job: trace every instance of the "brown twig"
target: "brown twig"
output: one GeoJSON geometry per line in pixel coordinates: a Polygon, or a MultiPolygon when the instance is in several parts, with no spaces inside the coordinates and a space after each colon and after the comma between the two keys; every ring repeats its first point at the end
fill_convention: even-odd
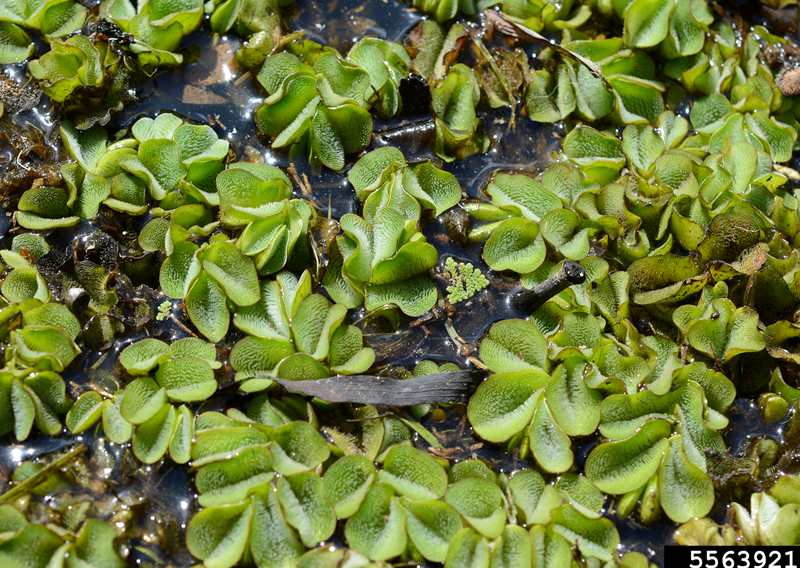
{"type": "Polygon", "coordinates": [[[561,46],[542,35],[522,25],[508,19],[500,12],[493,10],[488,10],[483,13],[491,21],[497,29],[512,37],[519,38],[521,34],[527,36],[531,40],[545,45],[553,49],[559,53],[576,61],[587,68],[595,77],[603,81],[605,87],[609,90],[614,90],[604,76],[601,67],[594,62],[561,46]]]}

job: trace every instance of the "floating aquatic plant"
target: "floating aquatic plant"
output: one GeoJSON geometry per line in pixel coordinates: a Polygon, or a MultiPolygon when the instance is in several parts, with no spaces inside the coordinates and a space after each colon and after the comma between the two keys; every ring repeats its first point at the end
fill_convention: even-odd
{"type": "Polygon", "coordinates": [[[448,299],[453,304],[466,300],[481,290],[488,286],[489,282],[479,269],[475,269],[472,264],[466,263],[456,263],[452,256],[445,261],[444,276],[455,283],[447,287],[448,299]]]}
{"type": "Polygon", "coordinates": [[[340,221],[344,236],[336,238],[336,248],[331,253],[331,261],[322,283],[330,295],[338,302],[347,307],[356,307],[363,302],[369,311],[387,306],[396,306],[405,314],[415,316],[425,313],[435,304],[437,297],[436,287],[426,273],[436,264],[438,257],[435,247],[426,242],[424,237],[416,228],[416,222],[410,219],[406,220],[397,210],[389,206],[383,206],[376,211],[372,222],[352,214],[344,215],[340,221]]]}
{"type": "MultiPolygon", "coordinates": [[[[454,566],[647,566],[644,555],[618,555],[619,533],[602,511],[612,502],[619,519],[634,515],[645,525],[664,517],[683,524],[677,542],[789,545],[798,543],[797,479],[783,473],[800,438],[796,382],[800,223],[789,163],[798,140],[797,103],[781,89],[769,55],[789,46],[762,26],[742,31],[735,19],[715,18],[705,3],[668,0],[547,4],[533,0],[499,2],[504,15],[479,15],[480,26],[437,24],[491,7],[487,2],[414,2],[437,21],[425,20],[401,44],[361,37],[346,54],[283,32],[279,3],[256,0],[173,4],[108,0],[99,11],[120,30],[60,40],[85,24],[86,10],[68,1],[0,12],[0,61],[22,61],[33,49],[24,26],[49,38],[51,49],[29,65],[38,86],[75,119],[60,126],[66,157],[61,181],[35,182],[14,203],[15,236],[1,257],[0,332],[6,362],[0,373],[0,432],[24,441],[36,427],[44,434],[99,432],[115,444],[129,444],[133,461],[191,463],[200,509],[188,524],[186,546],[207,568],[233,567],[243,560],[259,566],[385,565],[396,558],[454,566]],[[234,30],[249,40],[236,55],[269,94],[255,119],[275,147],[306,155],[314,166],[342,170],[372,141],[373,114],[385,121],[403,111],[403,81],[416,71],[431,90],[433,152],[448,163],[489,149],[480,109],[519,105],[536,122],[567,121],[556,163],[537,173],[496,171],[476,199],[464,201],[458,179],[431,161],[410,162],[397,148],[380,147],[356,159],[347,176],[363,208],[337,219],[321,219],[311,201],[294,196],[292,178],[279,166],[236,161],[230,145],[212,129],[167,113],[139,120],[112,137],[100,125],[122,108],[124,91],[138,76],[187,61],[181,40],[199,26],[206,11],[214,33],[234,30]],[[441,320],[467,360],[488,371],[466,409],[470,427],[483,442],[515,455],[519,469],[509,476],[476,459],[454,461],[442,442],[451,431],[422,427],[429,403],[403,413],[291,394],[293,381],[335,382],[370,371],[381,351],[370,347],[381,315],[396,328],[402,312],[425,330],[441,320]],[[463,241],[483,242],[483,258],[499,281],[511,277],[533,291],[569,266],[578,266],[586,278],[542,299],[525,319],[504,319],[487,329],[475,354],[452,327],[454,314],[430,278],[439,257],[431,217],[464,214],[463,241]],[[732,453],[724,435],[735,398],[758,392],[758,412],[768,423],[786,419],[779,441],[757,436],[732,453]],[[114,382],[64,382],[82,353],[104,349],[135,327],[139,340],[119,351],[114,382]],[[562,35],[529,62],[524,51],[496,47],[503,35],[525,35],[522,27],[562,35]],[[123,243],[96,233],[65,241],[68,230],[110,211],[119,222],[123,243]],[[592,12],[620,23],[618,38],[584,26],[592,12]],[[704,516],[730,497],[733,524],[721,527],[704,516]],[[223,386],[239,388],[225,395],[224,412],[195,412],[223,386]],[[183,310],[203,338],[162,341],[184,324],[183,310]],[[328,549],[333,534],[343,536],[346,548],[328,549]],[[590,443],[582,468],[575,450],[590,443]]],[[[21,551],[35,549],[42,567],[55,558],[98,568],[121,565],[114,529],[79,512],[59,531],[30,522],[22,512],[3,504],[0,509],[0,558],[19,563],[21,551]]],[[[449,302],[463,301],[486,286],[484,274],[448,255],[449,302]]],[[[424,360],[413,369],[375,368],[400,383],[458,369],[424,360]]],[[[18,489],[48,466],[28,463],[10,478],[18,489]]],[[[42,495],[66,484],[56,473],[42,495]]]]}
{"type": "Polygon", "coordinates": [[[343,323],[348,309],[344,305],[332,304],[320,294],[311,294],[311,274],[306,270],[299,279],[289,272],[280,272],[274,281],[263,281],[261,299],[255,304],[238,309],[234,317],[234,325],[251,335],[235,345],[231,352],[231,364],[237,372],[237,380],[242,381],[240,388],[248,392],[263,390],[273,383],[268,377],[277,377],[295,380],[308,380],[328,377],[334,374],[359,374],[370,368],[375,360],[374,350],[363,346],[362,332],[355,327],[343,323]]]}
{"type": "MultiPolygon", "coordinates": [[[[334,50],[307,41],[302,44],[287,47],[287,51],[269,57],[258,72],[258,81],[270,95],[257,111],[256,120],[260,130],[274,139],[272,146],[276,148],[292,147],[308,156],[313,163],[339,170],[344,167],[345,156],[365,148],[371,139],[372,120],[368,111],[372,98],[370,91],[374,82],[370,74],[358,65],[343,58],[334,50]]],[[[384,76],[387,72],[383,64],[383,52],[376,48],[373,53],[367,50],[365,56],[373,69],[375,64],[384,76]]]]}
{"type": "Polygon", "coordinates": [[[432,215],[437,216],[458,203],[461,197],[461,189],[454,175],[437,168],[428,161],[408,166],[402,152],[392,147],[385,147],[370,152],[362,157],[349,172],[348,177],[360,200],[364,201],[363,218],[373,223],[377,212],[382,206],[389,206],[399,212],[407,219],[419,221],[423,211],[431,211],[432,215]]]}

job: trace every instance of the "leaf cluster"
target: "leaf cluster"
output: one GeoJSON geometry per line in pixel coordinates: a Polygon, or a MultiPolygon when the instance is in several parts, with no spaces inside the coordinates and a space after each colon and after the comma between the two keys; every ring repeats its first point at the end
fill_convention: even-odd
{"type": "Polygon", "coordinates": [[[620,538],[611,522],[599,516],[605,497],[586,477],[570,473],[551,486],[535,470],[523,470],[510,477],[492,472],[483,462],[468,459],[453,466],[411,446],[408,429],[395,418],[379,418],[374,407],[362,407],[354,415],[364,419],[353,434],[326,429],[334,444],[327,443],[314,427],[315,417],[302,410],[299,399],[272,400],[262,395],[252,402],[246,416],[232,410],[226,415],[206,412],[198,417],[198,435],[192,450],[193,465],[198,466],[195,482],[204,508],[191,520],[187,532],[188,549],[207,566],[232,567],[244,556],[260,567],[288,564],[300,566],[333,565],[343,558],[362,559],[360,565],[384,566],[383,562],[405,553],[417,561],[442,562],[447,566],[479,565],[526,566],[559,566],[577,553],[622,567],[640,559],[630,555],[619,559],[615,550],[620,538]],[[316,549],[317,543],[330,539],[337,527],[337,518],[346,519],[344,534],[349,550],[316,549]]]}
{"type": "Polygon", "coordinates": [[[312,164],[326,166],[334,170],[341,170],[345,163],[345,155],[360,151],[370,143],[373,125],[369,109],[374,108],[378,114],[388,118],[396,115],[400,109],[399,81],[408,74],[409,58],[402,46],[374,38],[365,38],[356,43],[345,58],[331,47],[324,47],[311,41],[289,44],[283,52],[269,56],[258,71],[257,80],[269,95],[256,114],[257,125],[264,134],[273,138],[272,148],[290,147],[294,153],[304,153],[312,164]]]}
{"type": "Polygon", "coordinates": [[[114,527],[98,519],[89,519],[76,531],[69,531],[59,527],[57,531],[40,524],[28,521],[24,514],[9,504],[0,505],[0,560],[11,566],[25,566],[33,568],[45,568],[54,564],[92,568],[124,568],[127,564],[120,555],[117,549],[117,533],[114,527]]]}

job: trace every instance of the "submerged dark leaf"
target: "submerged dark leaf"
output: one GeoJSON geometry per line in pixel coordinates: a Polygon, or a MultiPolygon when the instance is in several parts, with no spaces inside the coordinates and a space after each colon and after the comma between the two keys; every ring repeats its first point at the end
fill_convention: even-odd
{"type": "Polygon", "coordinates": [[[387,406],[412,406],[421,404],[459,402],[468,402],[470,392],[482,379],[485,374],[481,371],[457,371],[437,373],[430,375],[402,380],[385,377],[366,375],[354,375],[315,380],[294,381],[286,379],[272,379],[289,390],[316,397],[329,402],[352,403],[387,406]]]}

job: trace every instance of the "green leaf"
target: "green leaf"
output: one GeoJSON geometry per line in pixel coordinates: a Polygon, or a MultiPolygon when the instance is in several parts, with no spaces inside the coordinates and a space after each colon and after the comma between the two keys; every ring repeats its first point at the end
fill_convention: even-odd
{"type": "Polygon", "coordinates": [[[81,190],[76,201],[73,206],[73,212],[82,218],[87,219],[93,219],[98,213],[101,202],[109,197],[111,193],[111,187],[110,182],[107,178],[91,173],[87,173],[84,178],[81,190]]]}
{"type": "Polygon", "coordinates": [[[274,470],[283,475],[291,475],[312,470],[318,465],[328,459],[330,451],[326,442],[314,427],[307,422],[296,421],[274,430],[270,436],[274,470]]]}
{"type": "Polygon", "coordinates": [[[487,337],[480,344],[480,358],[492,370],[499,373],[530,369],[548,370],[549,366],[547,355],[547,341],[536,326],[524,320],[506,320],[493,325],[487,337]]]}
{"type": "Polygon", "coordinates": [[[188,240],[176,243],[172,252],[164,261],[160,270],[160,283],[163,291],[168,297],[176,299],[186,298],[192,283],[201,272],[201,265],[196,254],[200,247],[188,240]]]}
{"type": "Polygon", "coordinates": [[[315,472],[305,472],[278,479],[277,494],[288,523],[297,530],[304,545],[310,548],[332,536],[336,528],[337,518],[333,507],[324,495],[322,479],[315,472]]]}
{"type": "Polygon", "coordinates": [[[677,2],[675,11],[674,11],[670,20],[669,40],[674,41],[674,48],[675,52],[683,56],[693,55],[701,51],[703,47],[705,39],[705,32],[707,28],[699,17],[694,14],[694,7],[697,3],[687,2],[677,2]]]}
{"type": "Polygon", "coordinates": [[[53,229],[59,227],[66,227],[75,225],[81,220],[78,216],[70,215],[69,201],[66,190],[61,188],[37,187],[25,191],[19,200],[17,207],[16,219],[19,224],[25,228],[36,230],[53,229]]]}
{"type": "Polygon", "coordinates": [[[345,155],[356,152],[366,147],[370,143],[372,132],[372,118],[368,111],[355,104],[346,104],[335,107],[318,106],[312,121],[312,133],[309,139],[313,140],[312,155],[320,160],[322,164],[336,171],[341,170],[345,164],[345,155]]]}
{"type": "Polygon", "coordinates": [[[136,121],[132,127],[131,132],[138,142],[142,142],[152,139],[173,139],[175,132],[183,123],[182,119],[176,115],[166,112],[160,114],[154,119],[147,117],[143,117],[136,121]]]}
{"type": "Polygon", "coordinates": [[[560,65],[554,75],[545,70],[537,70],[533,72],[531,83],[526,99],[526,109],[529,117],[536,122],[552,123],[564,119],[576,109],[576,94],[570,76],[570,70],[567,65],[560,65]]]}
{"type": "Polygon", "coordinates": [[[596,487],[584,476],[572,473],[568,473],[561,476],[555,486],[562,494],[566,496],[571,506],[582,515],[590,519],[597,519],[601,517],[600,513],[606,498],[601,491],[596,487]]]}
{"type": "Polygon", "coordinates": [[[485,191],[492,197],[492,204],[510,211],[531,221],[540,221],[548,211],[560,208],[562,204],[560,199],[554,195],[539,182],[524,175],[500,174],[493,178],[491,183],[487,186],[485,191]]]}
{"type": "Polygon", "coordinates": [[[579,549],[585,557],[596,557],[603,561],[608,561],[615,557],[620,543],[620,536],[612,521],[604,518],[596,519],[588,519],[569,505],[565,505],[552,512],[552,521],[550,528],[556,533],[561,535],[570,542],[576,542],[579,549]]]}
{"type": "Polygon", "coordinates": [[[118,555],[114,541],[118,535],[114,527],[98,519],[88,519],[78,534],[74,544],[74,551],[78,557],[89,565],[100,568],[124,568],[129,565],[118,555]]]}
{"type": "Polygon", "coordinates": [[[416,548],[425,559],[432,562],[444,562],[451,544],[459,531],[464,527],[459,513],[450,505],[442,501],[412,502],[402,498],[401,502],[406,513],[406,526],[409,538],[416,548]]]}
{"type": "Polygon", "coordinates": [[[683,116],[676,116],[674,112],[668,110],[661,114],[657,123],[658,127],[659,136],[663,142],[666,149],[674,148],[680,144],[689,132],[689,122],[683,116]]]}
{"type": "Polygon", "coordinates": [[[664,142],[654,133],[653,128],[649,125],[630,125],[625,128],[622,135],[623,141],[623,150],[631,163],[641,175],[646,176],[651,172],[652,168],[656,161],[666,150],[664,142]]]}
{"type": "Polygon", "coordinates": [[[24,528],[27,523],[26,516],[11,505],[5,504],[0,506],[0,534],[7,533],[15,533],[24,528]]]}
{"type": "Polygon", "coordinates": [[[353,166],[348,174],[348,180],[354,188],[359,198],[363,200],[374,191],[385,181],[384,177],[390,167],[406,166],[405,158],[400,150],[391,146],[386,146],[369,152],[360,158],[353,166]]]}
{"type": "MultiPolygon", "coordinates": [[[[166,245],[165,240],[170,229],[170,223],[168,219],[162,218],[154,218],[139,232],[138,242],[142,249],[148,252],[161,251],[166,251],[166,245]]],[[[182,241],[188,244],[194,244],[187,241],[182,241]]],[[[112,183],[112,192],[113,190],[113,181],[112,183]]],[[[164,284],[162,281],[162,288],[164,284]]]]}
{"type": "Polygon", "coordinates": [[[728,117],[732,110],[730,102],[725,96],[718,94],[711,94],[695,101],[691,108],[690,117],[691,122],[694,128],[699,132],[707,134],[712,134],[718,130],[722,125],[724,120],[728,117]]]}
{"type": "Polygon", "coordinates": [[[352,455],[339,458],[324,474],[324,490],[327,498],[333,505],[338,518],[350,518],[359,508],[376,477],[376,470],[374,465],[367,457],[359,455],[352,455]]]}
{"type": "Polygon", "coordinates": [[[455,176],[449,172],[438,169],[429,160],[408,167],[405,171],[403,181],[404,189],[412,196],[421,202],[424,209],[433,209],[433,215],[437,216],[459,203],[461,196],[461,187],[455,176]]]}
{"type": "Polygon", "coordinates": [[[665,420],[650,420],[643,425],[636,434],[624,440],[604,443],[596,447],[587,458],[585,467],[586,475],[600,490],[610,494],[621,495],[642,487],[657,471],[669,444],[670,426],[665,420]]]}
{"type": "Polygon", "coordinates": [[[152,418],[167,401],[166,388],[161,388],[152,378],[146,377],[135,380],[126,387],[124,399],[120,404],[120,413],[124,419],[133,424],[141,424],[152,418]]]}
{"type": "Polygon", "coordinates": [[[26,439],[30,433],[35,420],[36,412],[36,408],[31,396],[24,388],[19,380],[11,379],[9,391],[10,404],[3,410],[7,411],[9,406],[13,413],[13,428],[14,434],[18,441],[22,441],[26,439]]]}
{"type": "Polygon", "coordinates": [[[681,386],[691,381],[697,383],[704,391],[708,407],[724,415],[733,403],[736,396],[736,389],[732,382],[721,373],[713,371],[700,362],[694,362],[676,371],[674,375],[674,382],[676,386],[681,386]]]}
{"type": "Polygon", "coordinates": [[[13,23],[3,20],[0,24],[0,63],[4,64],[8,64],[21,62],[27,59],[33,54],[34,48],[29,36],[19,27],[13,23]]]}
{"type": "Polygon", "coordinates": [[[732,262],[738,259],[742,252],[758,243],[761,238],[761,232],[754,217],[732,212],[724,212],[714,217],[706,227],[704,237],[696,249],[703,261],[720,260],[732,262]]]}
{"type": "Polygon", "coordinates": [[[180,159],[186,166],[195,161],[222,160],[227,155],[229,144],[226,140],[219,139],[214,131],[210,126],[184,124],[176,129],[173,138],[177,144],[180,159]]]}
{"type": "Polygon", "coordinates": [[[627,46],[642,48],[655,46],[666,38],[669,28],[670,16],[675,9],[677,3],[673,0],[635,0],[625,9],[624,20],[624,39],[627,46]]]}
{"type": "Polygon", "coordinates": [[[460,63],[450,68],[444,81],[432,92],[432,106],[436,117],[435,121],[436,131],[435,152],[442,159],[449,162],[467,157],[473,154],[487,152],[489,140],[480,128],[481,122],[476,113],[476,107],[480,99],[480,85],[472,69],[460,63]]]}
{"type": "Polygon", "coordinates": [[[563,149],[568,158],[581,167],[590,178],[595,179],[604,183],[617,177],[616,172],[619,172],[625,163],[625,156],[623,152],[621,143],[617,138],[606,135],[592,128],[584,126],[579,126],[571,131],[564,140],[563,149]]]}
{"type": "Polygon", "coordinates": [[[0,544],[0,561],[8,565],[23,568],[35,568],[46,567],[63,543],[62,539],[45,527],[31,522],[23,528],[16,536],[0,544]]]}
{"type": "Polygon", "coordinates": [[[294,349],[291,342],[277,339],[262,339],[254,337],[246,337],[233,347],[230,354],[230,363],[234,370],[247,376],[263,375],[272,376],[280,362],[294,353],[294,349]]]}
{"type": "Polygon", "coordinates": [[[387,306],[396,306],[405,314],[412,317],[418,317],[430,310],[436,302],[438,295],[437,288],[426,275],[419,275],[404,281],[378,285],[371,285],[367,287],[364,305],[369,312],[387,306]]]}
{"type": "Polygon", "coordinates": [[[15,235],[12,241],[11,248],[13,252],[19,253],[23,248],[31,254],[35,260],[37,260],[46,254],[51,249],[45,238],[41,236],[29,233],[15,235]]]}
{"type": "Polygon", "coordinates": [[[205,272],[201,272],[191,285],[186,296],[186,310],[191,320],[202,334],[211,342],[221,341],[227,333],[230,319],[230,313],[227,306],[225,293],[221,286],[213,279],[207,276],[205,272]]]}
{"type": "Polygon", "coordinates": [[[568,470],[572,465],[574,461],[570,438],[556,422],[550,409],[545,394],[540,396],[528,433],[531,450],[539,465],[546,471],[552,473],[560,473],[568,470]]]}
{"type": "Polygon", "coordinates": [[[371,487],[358,511],[347,521],[345,528],[345,535],[348,545],[355,550],[376,561],[387,560],[400,554],[406,547],[407,542],[406,529],[406,514],[394,495],[391,487],[381,483],[376,483],[371,487]]]}
{"type": "Polygon", "coordinates": [[[67,414],[66,421],[66,426],[73,434],[77,434],[91,428],[101,416],[103,401],[102,397],[94,391],[89,391],[81,395],[67,414]]]}
{"type": "Polygon", "coordinates": [[[684,387],[673,392],[678,405],[677,414],[680,434],[682,435],[683,449],[689,461],[703,472],[707,471],[706,451],[725,452],[726,446],[721,435],[709,426],[706,422],[706,405],[705,394],[699,386],[693,383],[689,383],[684,387]]]}
{"type": "Polygon", "coordinates": [[[621,440],[634,435],[648,420],[658,419],[673,420],[675,398],[669,393],[662,396],[658,396],[646,390],[633,394],[617,394],[607,397],[602,403],[602,419],[600,425],[600,431],[602,435],[612,440],[621,440]]]}
{"type": "Polygon", "coordinates": [[[207,413],[199,416],[196,425],[197,432],[196,439],[191,451],[192,465],[197,467],[210,463],[226,460],[232,455],[252,446],[265,446],[269,443],[268,428],[264,427],[259,428],[247,426],[234,426],[228,418],[220,415],[230,427],[217,428],[215,424],[208,429],[203,428],[202,420],[207,413]]]}
{"type": "Polygon", "coordinates": [[[330,377],[331,373],[327,367],[307,354],[298,353],[288,357],[281,362],[275,371],[275,375],[280,378],[291,380],[312,380],[330,377]]]}
{"type": "Polygon", "coordinates": [[[723,298],[714,300],[712,304],[714,311],[719,316],[694,322],[688,326],[687,337],[691,346],[695,349],[722,362],[727,362],[733,357],[741,353],[761,351],[765,346],[765,341],[761,332],[757,329],[758,315],[748,307],[736,308],[732,301],[723,298]]]}
{"type": "Polygon", "coordinates": [[[749,513],[738,502],[733,505],[736,522],[742,529],[745,542],[763,545],[769,545],[795,543],[797,530],[800,525],[800,515],[797,508],[794,504],[788,504],[780,507],[771,496],[762,493],[753,493],[751,497],[751,509],[749,513]]]}
{"type": "Polygon", "coordinates": [[[777,162],[784,162],[791,160],[792,150],[797,138],[797,132],[792,128],[777,122],[774,118],[766,116],[766,113],[757,113],[751,114],[749,113],[745,115],[745,119],[748,129],[768,144],[773,160],[777,162]]]}
{"type": "Polygon", "coordinates": [[[570,312],[563,316],[558,332],[551,336],[550,340],[551,346],[551,357],[557,354],[560,359],[578,356],[589,357],[595,350],[599,351],[603,345],[609,342],[600,332],[600,323],[596,317],[580,312],[570,312]]]}
{"type": "Polygon", "coordinates": [[[402,445],[397,445],[392,448],[385,457],[382,470],[377,473],[380,481],[392,487],[400,494],[412,501],[426,501],[441,498],[447,489],[448,482],[447,475],[442,467],[428,454],[417,449],[402,445]]]}
{"type": "Polygon", "coordinates": [[[494,230],[484,246],[483,257],[487,264],[495,271],[512,270],[521,274],[532,272],[541,265],[545,258],[546,248],[538,226],[535,222],[519,218],[512,218],[504,221],[494,230]]]}
{"type": "Polygon", "coordinates": [[[680,523],[686,522],[693,518],[703,517],[709,513],[714,503],[714,487],[712,481],[698,468],[691,463],[682,449],[681,436],[677,435],[670,438],[659,472],[659,481],[658,485],[661,505],[665,513],[674,521],[680,523]]]}
{"type": "Polygon", "coordinates": [[[630,313],[628,292],[629,286],[629,277],[627,272],[617,271],[606,276],[592,283],[588,292],[590,297],[602,316],[610,322],[615,324],[628,317],[630,313]]]}
{"type": "Polygon", "coordinates": [[[549,380],[549,375],[534,369],[493,375],[480,385],[470,400],[468,411],[469,422],[479,436],[491,442],[503,442],[525,429],[533,415],[539,394],[549,380]]]}
{"type": "Polygon", "coordinates": [[[253,509],[248,501],[239,504],[205,508],[194,516],[187,527],[186,538],[187,546],[192,555],[203,561],[206,568],[231,568],[236,565],[244,552],[248,541],[253,513],[253,509]]]}
{"type": "Polygon", "coordinates": [[[74,341],[81,331],[81,325],[79,321],[65,305],[52,303],[47,303],[35,308],[25,311],[23,315],[23,325],[33,327],[43,327],[53,325],[59,326],[66,331],[74,341]]]}
{"type": "Polygon", "coordinates": [[[127,372],[133,375],[145,375],[151,370],[168,358],[169,347],[165,342],[152,338],[145,338],[128,346],[120,353],[119,360],[127,372]]]}
{"type": "Polygon", "coordinates": [[[232,165],[218,175],[216,180],[220,203],[220,221],[227,226],[240,226],[256,219],[268,217],[279,210],[281,201],[291,196],[291,183],[284,173],[276,167],[263,164],[252,164],[240,162],[232,165]]]}
{"type": "Polygon", "coordinates": [[[702,274],[700,263],[692,257],[681,257],[673,255],[657,255],[637,260],[630,265],[627,272],[630,278],[631,297],[636,304],[649,304],[669,301],[671,303],[677,302],[692,293],[700,290],[705,284],[705,280],[690,280],[702,274]]]}
{"type": "Polygon", "coordinates": [[[102,418],[103,430],[106,437],[113,442],[119,444],[123,444],[129,441],[132,437],[134,428],[133,424],[124,419],[120,411],[121,403],[124,397],[125,391],[119,391],[115,396],[113,400],[108,400],[103,401],[102,412],[102,418]]]}
{"type": "Polygon", "coordinates": [[[204,360],[214,369],[219,369],[222,364],[216,361],[217,354],[215,345],[201,339],[193,337],[186,337],[172,343],[169,347],[170,356],[174,358],[185,357],[193,357],[204,360]]]}
{"type": "Polygon", "coordinates": [[[165,389],[169,399],[174,402],[196,402],[206,400],[217,390],[217,382],[214,377],[214,373],[210,366],[205,360],[192,357],[180,357],[171,359],[161,364],[156,373],[155,377],[159,385],[165,389]]]}
{"type": "Polygon", "coordinates": [[[198,499],[199,504],[204,507],[239,502],[246,498],[252,489],[269,483],[275,477],[271,465],[271,455],[268,447],[261,446],[243,448],[236,455],[229,459],[208,464],[203,466],[199,469],[195,480],[195,484],[200,495],[198,499]]]}
{"type": "Polygon", "coordinates": [[[138,149],[138,157],[124,156],[119,160],[119,164],[122,168],[146,183],[153,198],[160,200],[165,198],[167,194],[186,173],[186,168],[180,160],[177,147],[174,141],[162,139],[150,139],[142,142],[138,149]]]}
{"type": "Polygon", "coordinates": [[[58,326],[49,327],[32,327],[25,329],[12,330],[12,342],[15,347],[16,357],[19,361],[35,366],[41,370],[51,370],[59,373],[66,368],[81,351],[65,330],[58,326]]]}
{"type": "Polygon", "coordinates": [[[233,322],[238,327],[249,334],[260,338],[291,339],[291,331],[288,316],[283,309],[281,288],[277,281],[261,281],[260,286],[260,300],[254,304],[237,309],[233,322]]]}
{"type": "Polygon", "coordinates": [[[458,533],[453,540],[448,551],[445,563],[445,568],[454,568],[458,567],[471,568],[489,568],[490,564],[490,550],[487,542],[485,538],[470,528],[465,528],[458,533]]]}
{"type": "Polygon", "coordinates": [[[588,371],[587,364],[578,359],[569,359],[554,371],[545,391],[545,396],[549,409],[560,428],[570,437],[586,436],[594,433],[600,423],[602,395],[596,390],[588,386],[584,378],[588,371]]]}
{"type": "Polygon", "coordinates": [[[60,130],[61,138],[71,157],[74,159],[84,168],[85,172],[92,172],[107,151],[107,131],[102,126],[95,126],[86,130],[77,130],[71,122],[67,121],[61,124],[60,130]]]}
{"type": "Polygon", "coordinates": [[[554,209],[545,214],[540,223],[541,233],[544,239],[566,258],[580,261],[588,255],[590,248],[589,238],[596,233],[597,229],[581,221],[579,216],[570,210],[562,209],[554,209]]]}
{"type": "Polygon", "coordinates": [[[655,123],[660,115],[664,112],[665,107],[661,93],[665,88],[659,83],[630,76],[619,75],[615,77],[609,77],[608,81],[613,89],[617,104],[617,111],[623,123],[655,123]]]}
{"type": "Polygon", "coordinates": [[[276,492],[271,485],[267,485],[255,493],[252,499],[253,507],[253,519],[250,534],[249,548],[258,566],[280,568],[286,566],[296,566],[297,561],[306,549],[286,521],[277,497],[276,492]]]}
{"type": "Polygon", "coordinates": [[[318,294],[312,294],[304,299],[300,304],[292,320],[292,326],[295,343],[299,351],[310,355],[318,360],[323,360],[328,357],[331,337],[333,333],[343,321],[347,312],[346,307],[337,304],[331,305],[325,298],[318,294]]]}
{"type": "Polygon", "coordinates": [[[241,306],[251,305],[258,301],[260,293],[257,273],[252,260],[241,254],[235,246],[226,242],[218,242],[211,245],[203,252],[202,263],[204,271],[216,281],[234,303],[241,306]]]}
{"type": "Polygon", "coordinates": [[[0,288],[0,293],[11,303],[20,303],[35,298],[45,303],[50,297],[49,290],[45,281],[35,268],[16,268],[6,275],[0,288]]]}
{"type": "Polygon", "coordinates": [[[491,539],[496,538],[501,534],[505,525],[506,516],[502,506],[503,498],[502,493],[496,484],[481,479],[467,478],[450,485],[445,495],[445,501],[452,506],[463,516],[467,523],[484,536],[491,539]]]}
{"type": "Polygon", "coordinates": [[[332,372],[345,375],[350,374],[361,374],[368,370],[373,364],[375,360],[375,353],[373,349],[363,347],[363,333],[354,326],[345,325],[337,328],[331,336],[329,357],[332,372]]]}
{"type": "Polygon", "coordinates": [[[532,566],[532,547],[531,540],[528,533],[521,527],[513,525],[507,525],[505,528],[492,553],[491,560],[491,568],[528,568],[532,566]]]}
{"type": "Polygon", "coordinates": [[[66,393],[66,385],[61,376],[53,372],[46,371],[27,376],[24,380],[24,387],[33,402],[36,409],[36,415],[35,422],[40,431],[51,436],[57,435],[63,428],[58,416],[70,410],[73,404],[71,400],[66,393]]]}
{"type": "Polygon", "coordinates": [[[509,483],[509,489],[521,521],[531,525],[539,523],[544,524],[549,523],[551,516],[551,511],[562,504],[563,500],[559,492],[550,485],[546,485],[541,475],[536,470],[523,470],[514,474],[509,483]]]}
{"type": "Polygon", "coordinates": [[[132,449],[135,456],[144,463],[150,464],[159,461],[167,452],[177,421],[177,413],[170,403],[165,405],[150,419],[137,427],[134,432],[132,443],[132,449]]]}

